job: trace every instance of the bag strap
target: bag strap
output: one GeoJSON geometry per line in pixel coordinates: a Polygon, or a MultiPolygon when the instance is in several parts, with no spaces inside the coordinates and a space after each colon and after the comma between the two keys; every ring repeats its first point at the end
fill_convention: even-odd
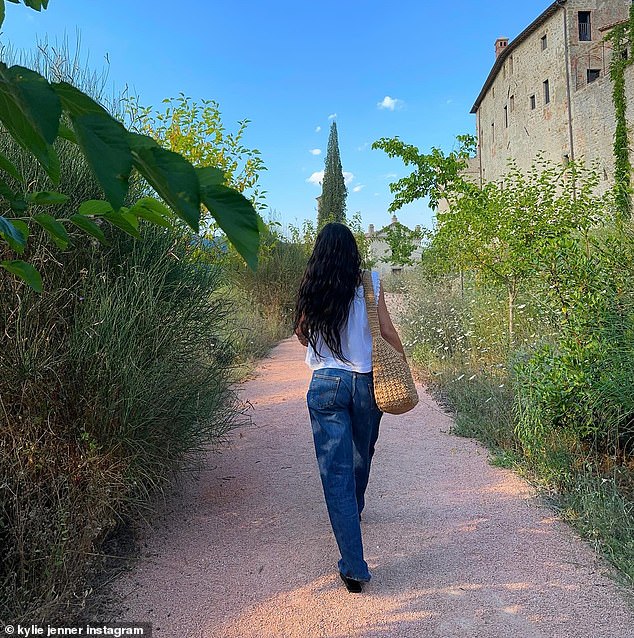
{"type": "Polygon", "coordinates": [[[374,293],[371,271],[367,270],[364,270],[362,276],[362,282],[364,290],[365,303],[371,335],[374,338],[380,336],[380,327],[374,293]]]}

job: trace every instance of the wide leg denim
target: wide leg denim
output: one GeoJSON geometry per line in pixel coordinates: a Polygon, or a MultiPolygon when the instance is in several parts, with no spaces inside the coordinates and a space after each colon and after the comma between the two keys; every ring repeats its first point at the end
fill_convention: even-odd
{"type": "Polygon", "coordinates": [[[369,581],[372,576],[364,559],[360,523],[360,514],[365,504],[365,495],[382,413],[377,407],[374,399],[372,373],[358,373],[340,369],[326,368],[314,370],[307,397],[317,459],[329,517],[340,552],[339,571],[346,576],[361,581],[369,581]]]}

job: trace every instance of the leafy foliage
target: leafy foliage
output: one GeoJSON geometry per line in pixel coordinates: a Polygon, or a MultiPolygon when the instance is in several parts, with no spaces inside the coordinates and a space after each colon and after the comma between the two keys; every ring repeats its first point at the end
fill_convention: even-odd
{"type": "Polygon", "coordinates": [[[538,162],[527,174],[512,167],[502,182],[445,193],[451,209],[438,213],[438,226],[424,252],[418,278],[409,284],[410,310],[404,321],[406,342],[416,363],[440,397],[455,413],[455,433],[477,437],[498,452],[500,461],[518,468],[559,497],[567,518],[580,527],[630,578],[634,571],[631,551],[634,526],[632,459],[634,454],[634,386],[632,382],[634,318],[634,237],[630,224],[619,214],[613,193],[597,196],[597,174],[578,165],[554,166],[538,162]]]}
{"type": "MultiPolygon", "coordinates": [[[[259,188],[260,173],[266,169],[259,150],[244,146],[244,137],[250,121],[246,119],[239,121],[236,132],[228,132],[223,122],[219,104],[213,100],[203,100],[199,103],[181,93],[178,98],[167,98],[163,100],[164,110],[158,111],[140,105],[138,99],[127,99],[126,104],[127,116],[133,129],[151,137],[164,147],[181,155],[196,167],[213,167],[217,168],[216,183],[230,187],[246,195],[258,210],[264,206],[264,192],[259,188]]],[[[213,185],[212,173],[207,171],[205,183],[213,185]]]]}
{"type": "Polygon", "coordinates": [[[463,172],[467,165],[468,160],[476,151],[476,138],[470,135],[457,136],[458,149],[447,154],[434,146],[429,154],[421,153],[417,147],[405,143],[397,137],[391,138],[382,138],[372,143],[372,148],[383,150],[390,158],[399,157],[405,165],[415,167],[410,175],[390,184],[390,190],[395,196],[388,210],[393,213],[406,204],[428,197],[431,208],[436,209],[443,198],[454,193],[470,192],[473,186],[464,176],[463,172]]]}
{"type": "MultiPolygon", "coordinates": [[[[157,193],[180,219],[197,232],[200,226],[200,210],[203,203],[250,266],[256,268],[261,221],[251,203],[238,191],[224,185],[220,179],[208,180],[209,173],[196,172],[191,162],[180,154],[163,148],[151,137],[130,132],[94,99],[65,81],[50,82],[39,73],[19,65],[8,66],[0,62],[0,121],[10,136],[26,151],[34,156],[53,184],[60,183],[60,161],[54,144],[58,138],[63,138],[77,145],[92,169],[112,210],[101,218],[134,236],[138,236],[138,212],[147,211],[147,207],[124,209],[133,169],[146,181],[151,192],[157,193]]],[[[62,196],[51,195],[47,203],[43,196],[35,197],[17,167],[6,156],[0,156],[0,170],[7,178],[0,177],[0,197],[8,206],[11,215],[4,214],[0,236],[14,252],[22,254],[26,248],[30,224],[38,222],[31,211],[31,205],[57,204],[62,196]]],[[[73,213],[65,218],[39,218],[39,223],[57,244],[61,242],[67,246],[65,225],[71,224],[100,239],[102,235],[95,229],[100,225],[89,219],[81,221],[73,213]]],[[[39,285],[30,268],[25,268],[22,261],[8,259],[0,263],[2,267],[24,279],[30,285],[39,285]]],[[[47,2],[29,0],[24,4],[37,10],[47,7],[47,2]]],[[[152,215],[145,214],[144,219],[153,222],[152,215]]]]}
{"type": "Polygon", "coordinates": [[[256,268],[260,236],[264,224],[258,215],[252,215],[253,207],[259,208],[263,206],[264,193],[258,186],[261,171],[266,170],[259,151],[244,146],[243,139],[249,120],[239,121],[236,133],[227,133],[223,124],[218,102],[204,99],[200,105],[181,94],[178,99],[170,98],[163,101],[166,106],[164,111],[156,113],[150,108],[140,106],[137,99],[127,101],[127,113],[133,128],[143,134],[142,140],[148,137],[183,157],[196,168],[196,175],[200,184],[201,202],[204,206],[201,227],[202,237],[212,240],[220,229],[251,268],[256,268]]]}
{"type": "Polygon", "coordinates": [[[108,251],[77,238],[77,247],[50,261],[46,242],[34,240],[32,259],[50,284],[44,294],[37,294],[9,276],[0,280],[0,327],[5,338],[0,359],[0,484],[0,542],[4,548],[0,562],[0,614],[6,618],[45,618],[68,621],[82,607],[87,575],[98,556],[100,543],[121,518],[148,510],[152,495],[173,479],[173,471],[195,468],[204,453],[233,427],[243,422],[240,405],[231,387],[235,360],[233,316],[230,301],[221,292],[225,277],[219,268],[202,267],[191,259],[188,244],[172,230],[150,225],[142,231],[143,241],[136,241],[106,226],[112,245],[108,251]]]}
{"type": "Polygon", "coordinates": [[[613,148],[615,163],[615,196],[617,208],[619,215],[622,219],[630,219],[632,211],[632,167],[629,152],[628,126],[626,110],[627,106],[625,91],[625,69],[634,63],[634,59],[628,54],[628,45],[634,44],[634,5],[630,5],[629,20],[625,23],[614,26],[606,36],[606,40],[611,41],[613,46],[610,64],[610,77],[612,81],[612,96],[615,113],[616,124],[613,148]]]}

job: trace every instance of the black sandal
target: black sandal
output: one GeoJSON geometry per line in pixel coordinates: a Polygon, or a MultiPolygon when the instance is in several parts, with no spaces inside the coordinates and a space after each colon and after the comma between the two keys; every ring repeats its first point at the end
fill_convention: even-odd
{"type": "Polygon", "coordinates": [[[351,593],[361,593],[363,589],[363,582],[348,577],[344,575],[340,572],[340,576],[345,585],[348,592],[351,593]]]}

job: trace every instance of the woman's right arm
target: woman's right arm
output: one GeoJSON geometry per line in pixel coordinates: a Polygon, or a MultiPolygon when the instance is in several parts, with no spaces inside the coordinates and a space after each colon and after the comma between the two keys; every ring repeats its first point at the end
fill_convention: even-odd
{"type": "Polygon", "coordinates": [[[381,336],[398,351],[405,356],[404,350],[398,334],[393,324],[387,308],[384,296],[383,288],[381,287],[377,309],[381,336]]]}

